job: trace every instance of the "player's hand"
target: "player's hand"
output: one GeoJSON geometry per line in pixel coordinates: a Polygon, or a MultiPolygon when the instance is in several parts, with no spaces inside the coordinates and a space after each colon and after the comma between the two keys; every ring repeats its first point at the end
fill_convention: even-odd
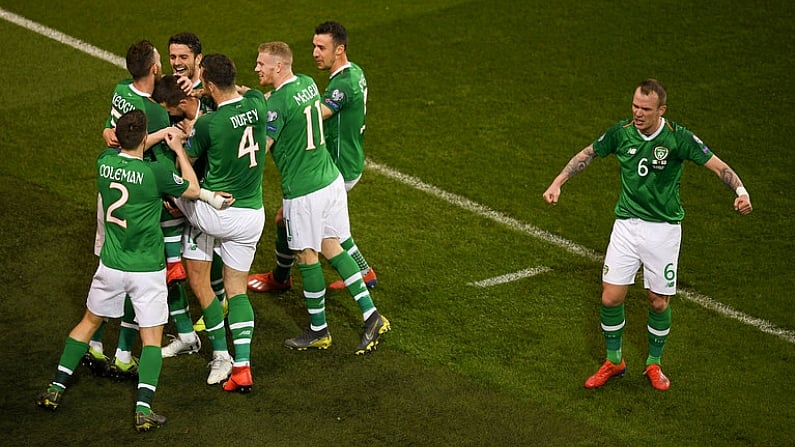
{"type": "Polygon", "coordinates": [[[544,199],[547,203],[552,205],[556,205],[560,196],[561,192],[561,188],[554,185],[550,185],[547,189],[542,195],[544,199]]]}
{"type": "Polygon", "coordinates": [[[178,86],[187,94],[190,95],[193,89],[193,84],[191,79],[186,76],[177,76],[176,78],[178,86]]]}
{"type": "Polygon", "coordinates": [[[105,128],[102,135],[108,147],[119,147],[119,142],[116,136],[115,129],[113,128],[105,128]]]}
{"type": "Polygon", "coordinates": [[[743,194],[735,199],[734,204],[734,209],[744,215],[750,214],[752,211],[752,206],[749,195],[743,194]]]}
{"type": "Polygon", "coordinates": [[[216,191],[211,201],[209,201],[210,205],[219,210],[227,209],[235,202],[235,198],[229,193],[220,191],[216,191]]]}
{"type": "Polygon", "coordinates": [[[185,140],[185,135],[182,130],[175,127],[170,128],[166,129],[165,139],[167,144],[173,151],[178,152],[184,149],[183,145],[185,140]]]}
{"type": "Polygon", "coordinates": [[[163,201],[164,206],[171,216],[175,218],[183,217],[184,215],[180,209],[176,205],[172,197],[169,196],[166,200],[163,201]]]}

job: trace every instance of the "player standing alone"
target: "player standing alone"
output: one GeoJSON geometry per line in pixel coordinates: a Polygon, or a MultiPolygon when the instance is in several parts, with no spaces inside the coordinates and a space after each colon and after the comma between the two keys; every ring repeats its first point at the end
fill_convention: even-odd
{"type": "Polygon", "coordinates": [[[563,183],[584,169],[597,156],[616,155],[620,163],[621,191],[615,210],[616,218],[605,257],[602,276],[603,286],[600,316],[601,326],[606,342],[606,360],[596,373],[585,381],[585,388],[602,387],[610,378],[623,375],[627,367],[622,355],[622,337],[625,325],[624,301],[641,263],[643,267],[644,285],[648,293],[649,310],[647,323],[649,350],[644,373],[656,390],[668,390],[671,381],[660,371],[661,355],[671,327],[670,297],[675,294],[681,237],[681,223],[685,214],[680,200],[679,189],[684,161],[690,160],[713,171],[737,196],[734,200],[734,209],[745,215],[752,211],[750,198],[740,179],[730,167],[711,152],[709,148],[689,130],[664,118],[667,96],[664,87],[655,79],[646,79],[635,90],[632,102],[632,118],[617,123],[593,143],[575,155],[542,195],[549,204],[557,204],[563,183]]]}

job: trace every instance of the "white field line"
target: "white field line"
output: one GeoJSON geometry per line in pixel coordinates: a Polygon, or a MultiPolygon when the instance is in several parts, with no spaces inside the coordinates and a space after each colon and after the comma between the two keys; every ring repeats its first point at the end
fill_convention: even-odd
{"type": "MultiPolygon", "coordinates": [[[[419,179],[402,173],[368,159],[367,167],[371,170],[411,187],[425,192],[442,200],[460,207],[477,215],[488,218],[517,231],[525,233],[540,240],[564,249],[574,254],[582,256],[590,260],[601,263],[603,256],[589,249],[529,224],[517,220],[511,217],[465,198],[442,190],[434,186],[423,182],[419,179]]],[[[795,344],[795,331],[780,328],[768,321],[745,314],[695,291],[683,288],[679,288],[677,292],[680,297],[721,315],[738,321],[756,328],[761,331],[778,337],[790,343],[795,344]]]]}
{"type": "MultiPolygon", "coordinates": [[[[368,159],[367,164],[368,168],[385,176],[396,180],[408,186],[418,189],[459,207],[507,226],[516,231],[522,232],[538,239],[594,261],[601,262],[602,256],[596,252],[529,224],[521,222],[511,217],[462,197],[442,190],[434,186],[425,183],[420,180],[368,159]]],[[[69,46],[121,68],[127,68],[123,58],[50,28],[0,8],[0,18],[69,46]]],[[[747,315],[708,297],[686,289],[678,289],[679,296],[720,314],[756,328],[765,333],[772,334],[795,345],[795,331],[779,328],[768,321],[747,315]]]]}
{"type": "Polygon", "coordinates": [[[0,8],[0,18],[29,30],[37,33],[83,52],[89,55],[105,61],[126,70],[126,62],[124,58],[120,57],[82,41],[45,26],[29,20],[23,17],[0,8]]]}
{"type": "Polygon", "coordinates": [[[469,285],[483,288],[515,281],[521,279],[533,276],[550,271],[552,270],[548,267],[544,266],[537,266],[539,267],[530,268],[516,272],[503,275],[479,281],[467,283],[469,285]]]}

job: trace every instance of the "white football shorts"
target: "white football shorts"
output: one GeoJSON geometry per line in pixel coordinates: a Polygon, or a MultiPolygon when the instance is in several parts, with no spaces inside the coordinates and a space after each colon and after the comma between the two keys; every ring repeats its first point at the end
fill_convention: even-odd
{"type": "Polygon", "coordinates": [[[616,285],[629,285],[634,283],[636,274],[642,263],[643,269],[644,287],[660,295],[674,295],[676,291],[678,259],[681,242],[681,225],[669,223],[649,222],[633,218],[631,219],[617,219],[614,224],[604,262],[602,278],[603,282],[616,285]]]}
{"type": "Polygon", "coordinates": [[[109,318],[119,318],[123,317],[125,295],[129,295],[135,312],[137,322],[140,327],[153,327],[163,325],[167,322],[169,314],[167,300],[166,270],[151,272],[127,272],[118,270],[105,266],[100,259],[99,265],[93,277],[86,303],[88,309],[97,316],[109,318]]]}
{"type": "Polygon", "coordinates": [[[199,200],[180,199],[175,199],[178,206],[190,223],[183,240],[183,258],[202,261],[212,261],[214,248],[218,247],[220,255],[225,265],[235,270],[248,272],[253,262],[257,245],[262,233],[265,221],[265,215],[264,208],[257,209],[232,207],[222,210],[217,210],[207,203],[199,200]]]}
{"type": "Polygon", "coordinates": [[[351,237],[347,203],[347,195],[343,178],[341,174],[337,179],[324,188],[301,197],[283,200],[283,212],[288,238],[288,245],[291,250],[298,251],[310,248],[320,253],[322,240],[329,238],[338,238],[341,242],[351,237]]]}

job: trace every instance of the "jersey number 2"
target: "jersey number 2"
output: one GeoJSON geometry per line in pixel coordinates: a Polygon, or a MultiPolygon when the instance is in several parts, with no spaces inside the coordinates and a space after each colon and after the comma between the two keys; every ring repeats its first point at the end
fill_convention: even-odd
{"type": "Polygon", "coordinates": [[[126,229],[127,227],[127,223],[126,219],[121,219],[113,215],[114,211],[126,204],[129,199],[129,193],[125,185],[115,182],[111,182],[109,186],[112,189],[118,189],[121,193],[120,198],[108,206],[106,213],[106,222],[116,224],[126,229]]]}

